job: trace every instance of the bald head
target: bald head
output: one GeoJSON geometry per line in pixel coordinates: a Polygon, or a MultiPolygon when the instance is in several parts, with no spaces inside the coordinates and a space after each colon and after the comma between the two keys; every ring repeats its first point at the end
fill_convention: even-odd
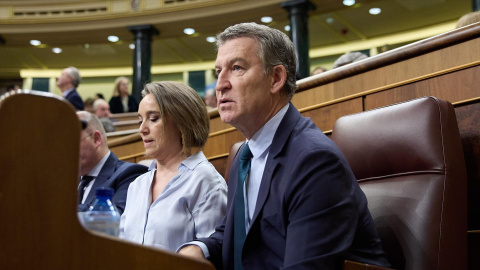
{"type": "Polygon", "coordinates": [[[81,131],[80,148],[80,175],[85,175],[90,172],[101,159],[108,153],[109,149],[107,143],[107,139],[105,131],[99,119],[94,115],[88,112],[84,111],[78,111],[77,114],[78,118],[86,123],[86,127],[81,131]]]}

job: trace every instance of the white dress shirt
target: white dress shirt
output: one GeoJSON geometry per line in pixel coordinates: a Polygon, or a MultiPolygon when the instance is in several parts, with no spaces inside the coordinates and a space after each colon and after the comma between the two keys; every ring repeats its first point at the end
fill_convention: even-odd
{"type": "Polygon", "coordinates": [[[261,128],[253,135],[251,139],[246,141],[253,155],[250,171],[245,180],[244,189],[244,197],[246,218],[246,222],[245,224],[247,233],[251,225],[251,222],[255,208],[262,178],[272,141],[280,123],[289,107],[289,102],[273,117],[261,128]]]}
{"type": "Polygon", "coordinates": [[[125,211],[121,217],[120,228],[120,237],[137,243],[175,251],[181,244],[191,241],[195,238],[207,237],[212,233],[220,220],[226,214],[227,192],[227,187],[224,179],[208,161],[202,151],[190,156],[178,166],[178,174],[171,179],[158,198],[152,202],[151,187],[156,170],[156,168],[140,176],[129,186],[125,211]]]}

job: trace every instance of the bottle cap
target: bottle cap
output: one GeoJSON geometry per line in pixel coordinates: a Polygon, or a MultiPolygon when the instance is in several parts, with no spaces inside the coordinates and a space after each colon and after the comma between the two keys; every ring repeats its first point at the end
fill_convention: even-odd
{"type": "Polygon", "coordinates": [[[112,197],[114,193],[114,189],[112,188],[105,187],[101,187],[96,190],[96,195],[99,196],[107,196],[112,197]]]}

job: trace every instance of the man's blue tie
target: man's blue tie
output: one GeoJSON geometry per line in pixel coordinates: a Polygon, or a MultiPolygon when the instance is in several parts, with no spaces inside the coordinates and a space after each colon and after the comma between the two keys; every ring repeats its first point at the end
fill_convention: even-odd
{"type": "Polygon", "coordinates": [[[249,148],[248,144],[245,145],[239,157],[239,164],[237,185],[235,194],[234,207],[234,269],[239,270],[243,269],[242,266],[241,257],[243,245],[246,237],[245,211],[244,194],[244,183],[250,169],[251,161],[253,156],[249,148]]]}

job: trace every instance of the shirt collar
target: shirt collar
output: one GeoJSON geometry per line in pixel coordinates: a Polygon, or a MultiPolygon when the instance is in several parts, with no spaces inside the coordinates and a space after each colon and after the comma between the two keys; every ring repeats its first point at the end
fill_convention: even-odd
{"type": "Polygon", "coordinates": [[[66,91],[62,93],[62,97],[66,98],[65,97],[71,92],[74,91],[74,88],[70,88],[72,89],[66,90],[66,91]]]}
{"type": "Polygon", "coordinates": [[[284,107],[261,128],[254,134],[250,140],[246,140],[254,157],[259,157],[265,153],[269,148],[273,140],[273,138],[280,123],[287,111],[289,107],[289,102],[284,107]]]}
{"type": "Polygon", "coordinates": [[[191,155],[181,162],[181,163],[178,167],[178,168],[179,173],[182,169],[182,167],[190,170],[194,170],[195,167],[200,163],[206,159],[202,151],[200,151],[196,153],[191,155]]]}
{"type": "Polygon", "coordinates": [[[109,156],[110,156],[111,151],[109,151],[97,164],[87,175],[92,176],[96,178],[100,172],[109,156]]]}

